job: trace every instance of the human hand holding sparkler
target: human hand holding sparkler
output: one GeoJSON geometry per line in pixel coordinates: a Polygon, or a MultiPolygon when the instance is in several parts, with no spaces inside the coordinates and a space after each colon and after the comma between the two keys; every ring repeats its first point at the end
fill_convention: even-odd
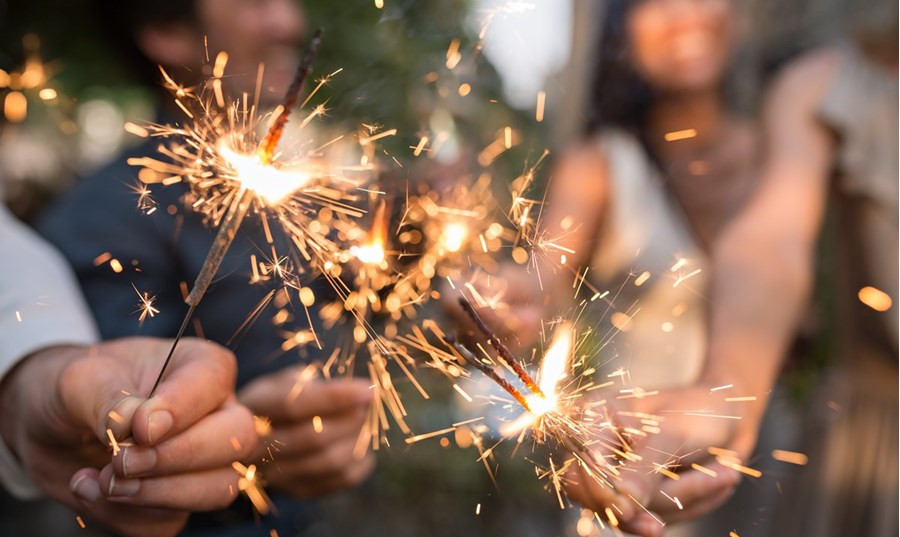
{"type": "MultiPolygon", "coordinates": [[[[627,473],[618,489],[629,494],[654,515],[638,510],[631,517],[619,516],[620,529],[646,537],[659,535],[663,527],[660,522],[670,523],[693,519],[711,512],[730,498],[740,480],[741,473],[759,478],[759,471],[743,466],[754,447],[760,410],[745,403],[755,401],[755,397],[728,397],[715,394],[723,387],[705,383],[663,391],[656,395],[634,399],[624,412],[622,427],[634,426],[627,416],[658,416],[665,420],[656,435],[632,439],[631,448],[647,471],[627,473]]],[[[566,488],[570,498],[593,510],[603,509],[613,500],[610,490],[599,486],[578,469],[573,469],[566,488]]]]}
{"type": "Polygon", "coordinates": [[[129,536],[173,536],[183,527],[190,511],[218,509],[230,504],[236,496],[238,477],[230,463],[248,455],[255,447],[257,438],[249,411],[234,402],[235,360],[230,352],[213,344],[196,340],[184,340],[170,374],[150,400],[136,394],[147,393],[157,374],[151,358],[166,348],[170,341],[145,338],[129,338],[89,347],[59,347],[43,350],[25,359],[4,381],[0,395],[5,418],[2,423],[3,438],[44,493],[118,533],[129,536]]]}
{"type": "Polygon", "coordinates": [[[357,485],[370,475],[374,467],[374,457],[370,452],[360,453],[356,448],[373,396],[369,381],[345,379],[325,381],[303,379],[302,370],[290,369],[271,374],[254,381],[239,393],[239,400],[255,413],[271,420],[272,431],[261,443],[254,457],[255,462],[266,461],[265,476],[268,485],[300,498],[316,497],[357,485]]]}

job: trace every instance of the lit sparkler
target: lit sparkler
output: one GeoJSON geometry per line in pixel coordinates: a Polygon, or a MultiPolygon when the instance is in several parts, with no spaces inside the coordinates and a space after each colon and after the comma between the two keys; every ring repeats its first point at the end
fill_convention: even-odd
{"type": "MultiPolygon", "coordinates": [[[[207,221],[218,226],[218,231],[202,268],[186,300],[189,308],[151,393],[155,390],[192,315],[213,279],[245,217],[253,212],[259,214],[269,245],[273,244],[268,225],[269,217],[280,224],[310,267],[318,266],[321,260],[330,258],[339,249],[329,236],[329,223],[344,217],[357,217],[362,213],[347,203],[351,198],[344,189],[355,183],[343,174],[344,169],[322,159],[322,151],[341,137],[301,152],[281,153],[277,149],[289,116],[299,100],[301,90],[312,69],[313,60],[321,39],[321,30],[315,34],[299,67],[282,105],[275,111],[266,135],[261,139],[255,133],[260,121],[255,103],[248,109],[247,95],[230,106],[225,106],[220,83],[228,57],[222,53],[216,60],[212,83],[213,95],[205,99],[195,94],[193,89],[180,86],[163,72],[167,87],[174,93],[176,103],[192,121],[189,127],[151,126],[146,129],[129,129],[133,132],[145,131],[147,135],[171,139],[174,143],[159,149],[172,162],[164,162],[149,158],[133,159],[128,163],[145,167],[140,176],[145,183],[160,182],[165,185],[184,182],[190,186],[193,199],[192,207],[203,214],[207,221]]],[[[291,268],[301,270],[276,253],[273,245],[273,272],[287,279],[293,275],[291,268]]],[[[325,112],[324,105],[315,107],[300,123],[300,129],[325,112]]],[[[326,76],[307,97],[306,102],[327,80],[326,76]]],[[[138,189],[139,203],[147,203],[147,196],[138,189]]],[[[302,291],[298,283],[289,280],[286,284],[302,291]]],[[[361,165],[355,171],[369,171],[361,165]]]]}
{"type": "Polygon", "coordinates": [[[467,299],[461,297],[460,304],[496,353],[496,361],[516,376],[526,389],[522,391],[495,369],[494,359],[480,347],[482,355],[478,356],[453,338],[444,338],[459,354],[467,364],[474,366],[509,394],[525,412],[517,418],[503,425],[499,432],[505,437],[515,437],[520,445],[530,430],[536,443],[560,447],[572,454],[559,465],[550,455],[549,470],[541,473],[549,478],[562,506],[562,489],[565,473],[572,464],[580,465],[593,480],[615,492],[617,480],[621,479],[620,465],[634,457],[628,438],[610,418],[606,403],[587,396],[594,390],[604,386],[596,384],[592,378],[593,370],[580,361],[581,374],[575,376],[573,360],[576,343],[573,324],[561,323],[556,327],[552,341],[541,363],[539,374],[536,381],[515,358],[511,352],[487,326],[467,299]]]}

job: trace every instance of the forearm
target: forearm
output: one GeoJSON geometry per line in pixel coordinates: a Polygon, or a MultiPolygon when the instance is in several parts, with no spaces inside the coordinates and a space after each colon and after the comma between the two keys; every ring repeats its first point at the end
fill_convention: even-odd
{"type": "MultiPolygon", "coordinates": [[[[763,222],[750,220],[729,231],[718,245],[714,254],[715,275],[713,281],[709,357],[702,381],[713,386],[733,384],[735,395],[755,396],[764,402],[780,370],[793,335],[807,303],[812,286],[812,256],[809,249],[782,236],[780,230],[763,222]]],[[[765,405],[753,405],[760,417],[765,405]]]]}

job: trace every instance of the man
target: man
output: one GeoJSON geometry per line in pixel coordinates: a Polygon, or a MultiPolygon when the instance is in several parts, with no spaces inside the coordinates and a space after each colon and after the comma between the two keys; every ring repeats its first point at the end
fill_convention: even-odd
{"type": "Polygon", "coordinates": [[[128,536],[170,536],[182,529],[190,512],[226,507],[235,498],[238,474],[231,468],[231,461],[249,456],[258,442],[251,413],[234,399],[235,359],[229,351],[211,343],[190,339],[177,352],[173,369],[152,398],[146,399],[161,357],[170,341],[134,337],[97,345],[94,325],[64,261],[35,235],[0,208],[0,271],[4,283],[0,295],[0,433],[0,480],[12,494],[26,500],[46,495],[76,511],[90,524],[96,523],[128,536]],[[241,444],[238,449],[230,441],[231,437],[241,444]],[[199,448],[197,457],[185,456],[199,448]],[[196,386],[197,376],[207,380],[196,386]]]}
{"type": "MultiPolygon", "coordinates": [[[[249,254],[271,255],[257,246],[267,244],[258,218],[246,219],[210,289],[196,311],[191,329],[214,341],[232,345],[238,357],[238,399],[255,413],[272,419],[273,433],[250,460],[272,459],[265,447],[275,445],[276,463],[261,467],[281,516],[264,523],[284,535],[297,534],[315,518],[310,505],[287,498],[312,498],[361,483],[373,469],[373,457],[356,458],[353,451],[372,396],[367,382],[348,380],[310,383],[296,395],[298,361],[327,358],[333,348],[326,333],[319,331],[324,350],[307,346],[288,352],[281,347],[289,336],[306,328],[307,318],[297,299],[280,292],[252,322],[244,323],[271,289],[249,283],[249,254]],[[274,307],[284,311],[278,325],[273,322],[274,307]],[[312,422],[317,415],[324,424],[320,433],[312,422]]],[[[186,190],[179,184],[154,191],[160,211],[142,216],[128,187],[137,180],[137,169],[125,164],[129,157],[155,155],[157,141],[149,141],[76,187],[50,214],[41,229],[61,250],[72,264],[104,339],[136,334],[174,337],[186,310],[181,288],[195,279],[215,235],[182,200],[186,190]],[[140,325],[132,313],[136,299],[132,285],[155,296],[159,314],[140,325]],[[105,251],[126,267],[117,274],[106,264],[94,264],[94,259],[105,251]]],[[[298,64],[298,47],[304,28],[303,12],[293,0],[230,0],[160,1],[143,0],[135,2],[104,2],[102,13],[111,18],[108,27],[125,31],[119,49],[139,54],[131,64],[144,66],[146,78],[159,79],[157,63],[185,87],[200,84],[205,45],[213,58],[220,49],[230,55],[224,83],[229,95],[254,94],[259,63],[266,64],[259,98],[264,106],[274,106],[283,96],[298,64]]],[[[239,511],[192,519],[191,528],[224,536],[227,527],[237,535],[257,533],[249,506],[239,506],[239,511]]],[[[169,123],[186,119],[169,97],[161,101],[160,122],[169,123]]],[[[287,252],[291,240],[271,225],[276,247],[287,252]]]]}

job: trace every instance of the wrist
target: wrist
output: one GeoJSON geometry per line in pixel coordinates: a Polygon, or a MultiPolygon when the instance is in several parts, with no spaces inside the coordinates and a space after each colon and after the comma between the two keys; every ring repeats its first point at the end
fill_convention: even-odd
{"type": "Polygon", "coordinates": [[[57,346],[38,350],[19,361],[0,382],[0,407],[3,411],[0,417],[0,436],[11,452],[21,460],[23,444],[32,428],[38,431],[49,429],[48,424],[65,422],[64,413],[59,391],[59,379],[66,366],[78,356],[83,349],[75,346],[57,346]]]}

